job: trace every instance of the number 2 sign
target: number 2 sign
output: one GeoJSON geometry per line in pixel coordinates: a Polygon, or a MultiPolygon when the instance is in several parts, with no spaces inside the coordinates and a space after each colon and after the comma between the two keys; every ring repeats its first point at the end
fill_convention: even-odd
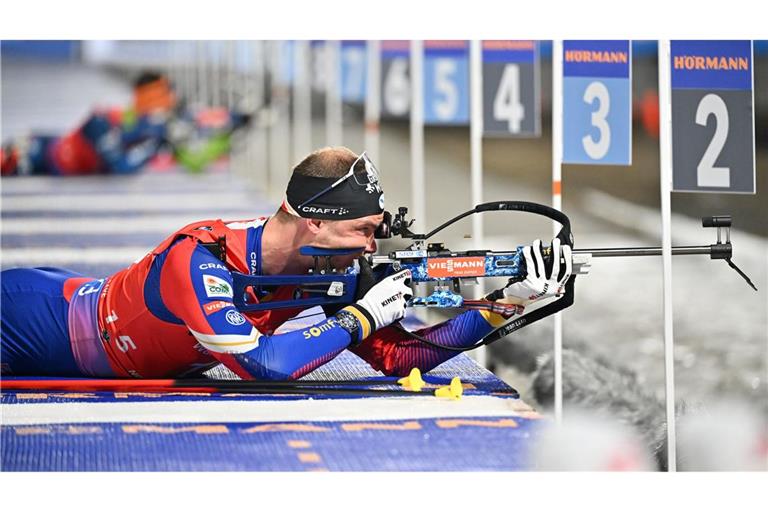
{"type": "Polygon", "coordinates": [[[673,180],[673,191],[756,193],[752,45],[750,41],[670,41],[673,180]]]}
{"type": "Polygon", "coordinates": [[[563,41],[563,163],[631,165],[631,53],[629,40],[619,41],[563,41]]]}

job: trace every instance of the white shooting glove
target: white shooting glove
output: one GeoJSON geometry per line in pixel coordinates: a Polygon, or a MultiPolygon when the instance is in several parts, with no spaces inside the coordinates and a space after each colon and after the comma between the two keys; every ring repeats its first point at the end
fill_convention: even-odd
{"type": "Polygon", "coordinates": [[[359,341],[364,339],[373,332],[381,328],[389,325],[405,317],[406,302],[412,297],[412,291],[410,287],[411,270],[403,270],[385,278],[373,286],[355,303],[342,309],[336,316],[345,316],[350,313],[359,321],[360,332],[356,333],[359,341]]]}
{"type": "Polygon", "coordinates": [[[563,295],[566,284],[572,273],[572,258],[571,247],[567,245],[562,245],[559,239],[555,238],[552,242],[553,265],[550,274],[546,275],[541,239],[536,239],[531,246],[527,246],[522,249],[525,260],[527,272],[526,278],[522,281],[511,284],[503,289],[503,295],[512,303],[525,306],[534,302],[557,295],[563,295]],[[561,257],[565,262],[564,270],[561,277],[561,257]]]}

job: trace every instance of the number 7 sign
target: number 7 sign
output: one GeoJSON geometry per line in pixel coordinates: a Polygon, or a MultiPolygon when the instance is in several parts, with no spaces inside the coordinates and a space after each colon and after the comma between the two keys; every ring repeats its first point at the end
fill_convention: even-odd
{"type": "Polygon", "coordinates": [[[670,41],[672,135],[673,192],[707,192],[756,193],[752,45],[750,41],[670,41]]]}
{"type": "Polygon", "coordinates": [[[631,165],[631,49],[629,40],[617,41],[563,41],[563,163],[631,165]]]}

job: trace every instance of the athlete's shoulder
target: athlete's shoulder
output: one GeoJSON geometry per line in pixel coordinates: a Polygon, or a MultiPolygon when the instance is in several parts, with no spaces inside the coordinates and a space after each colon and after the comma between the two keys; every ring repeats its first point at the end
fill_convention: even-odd
{"type": "Polygon", "coordinates": [[[229,221],[225,222],[225,226],[230,229],[235,230],[242,230],[262,228],[269,219],[268,215],[254,219],[241,220],[233,221],[229,221]]]}

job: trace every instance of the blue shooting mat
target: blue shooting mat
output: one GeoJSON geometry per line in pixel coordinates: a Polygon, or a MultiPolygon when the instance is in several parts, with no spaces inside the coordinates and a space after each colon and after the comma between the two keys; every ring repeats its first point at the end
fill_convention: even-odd
{"type": "MultiPolygon", "coordinates": [[[[200,470],[277,471],[456,471],[527,470],[527,451],[543,420],[520,399],[514,390],[462,353],[424,376],[429,389],[449,382],[453,376],[461,376],[465,395],[459,400],[423,396],[361,397],[331,395],[246,395],[242,394],[2,392],[2,468],[6,471],[194,471],[200,470]]],[[[304,379],[380,379],[384,378],[351,352],[345,352],[304,379]]],[[[227,370],[216,370],[212,376],[226,377],[227,370]]]]}

